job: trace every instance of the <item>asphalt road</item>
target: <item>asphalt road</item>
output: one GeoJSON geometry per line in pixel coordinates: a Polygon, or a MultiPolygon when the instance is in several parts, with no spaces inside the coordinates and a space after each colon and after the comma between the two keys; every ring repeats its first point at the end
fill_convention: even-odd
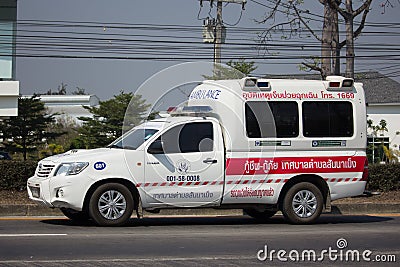
{"type": "MultiPolygon", "coordinates": [[[[189,266],[279,266],[283,264],[279,258],[288,260],[285,264],[292,265],[340,266],[347,265],[362,266],[366,265],[378,266],[377,259],[395,260],[400,261],[400,216],[357,216],[323,215],[316,225],[288,225],[281,216],[276,216],[267,222],[258,222],[245,216],[229,217],[188,217],[133,219],[125,227],[109,228],[97,227],[93,225],[77,225],[63,218],[0,218],[0,266],[189,266]],[[297,262],[295,249],[300,257],[304,251],[314,250],[316,254],[316,261],[309,261],[308,254],[304,254],[305,261],[297,262]],[[360,262],[353,261],[352,255],[345,256],[349,250],[357,250],[360,256],[360,262]],[[366,262],[361,254],[366,252],[365,257],[372,262],[366,262]],[[279,254],[278,250],[284,250],[286,254],[279,254]],[[338,250],[334,251],[322,253],[323,250],[338,250]],[[257,253],[259,257],[265,261],[257,260],[257,253]]],[[[381,266],[399,266],[394,262],[384,262],[381,266]]]]}

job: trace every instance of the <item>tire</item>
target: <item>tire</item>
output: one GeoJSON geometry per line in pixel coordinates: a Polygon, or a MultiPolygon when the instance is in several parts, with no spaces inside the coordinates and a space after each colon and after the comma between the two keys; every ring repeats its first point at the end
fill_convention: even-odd
{"type": "Polygon", "coordinates": [[[281,210],[286,220],[293,224],[309,224],[313,223],[318,219],[322,212],[323,204],[323,197],[321,191],[314,184],[307,182],[302,182],[292,186],[286,193],[283,200],[281,204],[281,210]]]}
{"type": "Polygon", "coordinates": [[[125,224],[129,219],[132,214],[134,207],[134,202],[133,197],[131,193],[128,188],[121,184],[115,183],[110,183],[99,186],[93,193],[90,200],[89,205],[89,213],[94,222],[100,226],[119,226],[125,224]]]}
{"type": "Polygon", "coordinates": [[[278,212],[275,210],[266,210],[261,212],[257,210],[253,209],[244,209],[243,212],[253,218],[260,220],[266,220],[270,218],[276,214],[278,212]]]}
{"type": "Polygon", "coordinates": [[[60,208],[61,212],[68,218],[73,221],[79,223],[84,223],[90,220],[90,218],[87,212],[81,211],[77,211],[73,209],[67,208],[60,208]]]}

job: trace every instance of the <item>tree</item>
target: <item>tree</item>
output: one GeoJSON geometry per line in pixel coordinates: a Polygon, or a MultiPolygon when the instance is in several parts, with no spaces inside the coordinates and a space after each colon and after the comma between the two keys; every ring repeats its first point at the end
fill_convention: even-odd
{"type": "MultiPolygon", "coordinates": [[[[56,91],[52,91],[51,89],[46,92],[46,95],[66,95],[67,93],[67,84],[64,84],[62,81],[61,85],[59,85],[56,91]]],[[[87,94],[84,88],[76,87],[76,90],[71,93],[73,95],[89,95],[87,94]]]]}
{"type": "Polygon", "coordinates": [[[73,94],[71,95],[88,95],[88,92],[87,94],[84,88],[76,87],[77,89],[71,93],[73,94]]]}
{"type": "Polygon", "coordinates": [[[57,133],[50,131],[46,131],[49,125],[55,121],[54,114],[47,114],[46,109],[43,102],[35,95],[30,98],[24,98],[20,97],[18,100],[18,109],[19,115],[15,117],[11,117],[0,122],[0,130],[2,134],[3,144],[9,151],[22,152],[24,160],[27,160],[27,154],[28,152],[37,150],[38,146],[45,143],[45,142],[63,134],[64,133],[57,133]]]}
{"type": "Polygon", "coordinates": [[[381,136],[384,136],[384,132],[388,132],[387,125],[387,124],[386,120],[382,119],[380,121],[378,125],[373,125],[373,120],[369,119],[367,121],[367,127],[372,130],[374,135],[377,135],[378,130],[379,131],[381,132],[381,136]]]}
{"type": "Polygon", "coordinates": [[[364,27],[367,15],[368,15],[370,7],[372,0],[361,1],[361,5],[355,10],[353,10],[353,0],[345,0],[345,7],[341,9],[341,0],[328,0],[331,7],[341,14],[345,21],[346,31],[346,67],[345,76],[348,77],[354,78],[354,59],[355,55],[354,50],[354,40],[361,32],[364,27]],[[362,13],[363,13],[360,25],[354,33],[354,19],[362,13]]]}
{"type": "Polygon", "coordinates": [[[318,35],[315,30],[309,26],[310,18],[308,17],[309,11],[299,9],[304,2],[300,0],[276,0],[272,9],[259,23],[265,23],[271,20],[275,20],[277,12],[282,12],[287,16],[286,21],[274,24],[266,29],[260,36],[262,44],[265,44],[272,39],[272,33],[278,31],[282,32],[282,38],[286,39],[298,36],[305,30],[308,32],[321,43],[321,55],[319,59],[311,58],[312,62],[303,62],[302,65],[309,69],[320,72],[322,78],[332,74],[340,75],[340,51],[346,45],[346,77],[354,77],[354,39],[360,35],[365,25],[366,19],[372,0],[361,1],[360,7],[353,11],[352,0],[345,0],[345,8],[341,8],[342,0],[318,0],[324,7],[323,27],[321,35],[318,35]],[[346,25],[346,40],[339,42],[338,12],[344,17],[346,25]],[[354,18],[361,14],[363,13],[359,27],[354,32],[353,27],[354,18]],[[288,34],[284,31],[289,28],[288,34]],[[284,7],[283,11],[278,8],[284,7]]]}
{"type": "Polygon", "coordinates": [[[63,115],[57,117],[55,123],[52,123],[47,130],[59,133],[63,133],[63,135],[59,136],[54,139],[54,144],[57,145],[56,149],[53,149],[52,144],[48,144],[44,149],[44,153],[50,155],[61,152],[76,148],[74,141],[78,136],[78,130],[80,126],[75,119],[67,115],[63,114],[63,115]]]}
{"type": "Polygon", "coordinates": [[[53,92],[51,89],[47,91],[46,95],[66,95],[67,91],[67,84],[61,83],[60,87],[59,85],[57,91],[53,92]]]}
{"type": "Polygon", "coordinates": [[[83,126],[78,130],[79,136],[74,142],[76,146],[82,146],[85,148],[93,148],[105,146],[118,137],[122,135],[122,133],[137,125],[144,120],[146,111],[151,105],[146,104],[140,95],[135,95],[121,91],[120,95],[115,95],[112,99],[100,102],[98,107],[85,107],[83,108],[88,109],[94,118],[82,117],[78,118],[83,121],[83,126]]]}
{"type": "Polygon", "coordinates": [[[248,76],[255,70],[257,69],[257,66],[255,66],[255,62],[253,61],[249,62],[245,62],[245,59],[242,58],[235,62],[231,60],[228,63],[227,61],[227,65],[239,71],[245,75],[248,76]]]}
{"type": "Polygon", "coordinates": [[[214,70],[213,76],[210,76],[204,75],[202,76],[206,79],[212,80],[225,79],[240,79],[250,75],[253,71],[257,69],[257,66],[255,66],[255,61],[247,62],[243,58],[238,61],[231,61],[233,60],[228,61],[226,65],[230,66],[228,67],[223,66],[225,65],[218,64],[214,67],[216,67],[214,70]]]}
{"type": "Polygon", "coordinates": [[[60,145],[55,143],[51,143],[47,145],[46,144],[45,148],[39,151],[39,156],[40,158],[44,158],[50,156],[62,153],[65,151],[62,145],[60,145]]]}
{"type": "Polygon", "coordinates": [[[385,161],[385,158],[391,161],[393,161],[394,156],[393,154],[393,150],[392,150],[385,146],[384,141],[380,136],[383,137],[386,131],[387,132],[388,132],[387,123],[387,121],[383,119],[380,120],[379,124],[375,125],[373,124],[373,120],[369,119],[367,121],[367,125],[368,129],[371,129],[372,144],[368,146],[367,151],[367,155],[372,163],[376,163],[376,161],[381,162],[381,161],[385,161]],[[381,141],[379,146],[375,146],[375,144],[377,139],[381,141]],[[380,132],[380,135],[378,135],[378,132],[380,132]]]}

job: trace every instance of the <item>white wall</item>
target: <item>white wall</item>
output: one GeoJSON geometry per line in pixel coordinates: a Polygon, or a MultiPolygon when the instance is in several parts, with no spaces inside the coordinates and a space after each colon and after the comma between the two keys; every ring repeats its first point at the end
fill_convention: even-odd
{"type": "Polygon", "coordinates": [[[13,77],[13,37],[12,33],[13,33],[14,22],[0,22],[0,43],[2,44],[0,47],[0,78],[7,79],[12,79],[13,77]]]}
{"type": "MultiPolygon", "coordinates": [[[[95,95],[42,95],[38,97],[44,103],[46,108],[48,108],[49,113],[59,113],[54,117],[60,117],[66,120],[72,119],[76,123],[81,126],[82,122],[78,117],[94,117],[89,111],[81,106],[89,106],[91,107],[99,105],[99,98],[95,95]]],[[[25,97],[32,97],[30,96],[22,96],[25,97]]]]}
{"type": "Polygon", "coordinates": [[[0,117],[18,116],[18,108],[19,86],[19,82],[17,81],[0,81],[0,117]]]}
{"type": "MultiPolygon", "coordinates": [[[[367,109],[368,119],[373,119],[373,125],[378,125],[381,119],[386,119],[388,132],[385,132],[383,136],[388,137],[391,143],[391,147],[399,151],[400,143],[400,135],[396,136],[396,132],[400,132],[400,103],[396,104],[368,104],[367,109]]],[[[382,135],[379,131],[378,136],[382,135]]]]}

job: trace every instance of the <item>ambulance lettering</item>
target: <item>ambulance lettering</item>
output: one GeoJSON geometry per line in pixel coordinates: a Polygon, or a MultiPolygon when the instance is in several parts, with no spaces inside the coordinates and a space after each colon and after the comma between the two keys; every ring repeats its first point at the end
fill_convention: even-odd
{"type": "Polygon", "coordinates": [[[194,91],[190,94],[189,99],[203,99],[218,100],[221,92],[221,90],[215,89],[217,90],[210,89],[208,90],[198,90],[194,91]]]}

